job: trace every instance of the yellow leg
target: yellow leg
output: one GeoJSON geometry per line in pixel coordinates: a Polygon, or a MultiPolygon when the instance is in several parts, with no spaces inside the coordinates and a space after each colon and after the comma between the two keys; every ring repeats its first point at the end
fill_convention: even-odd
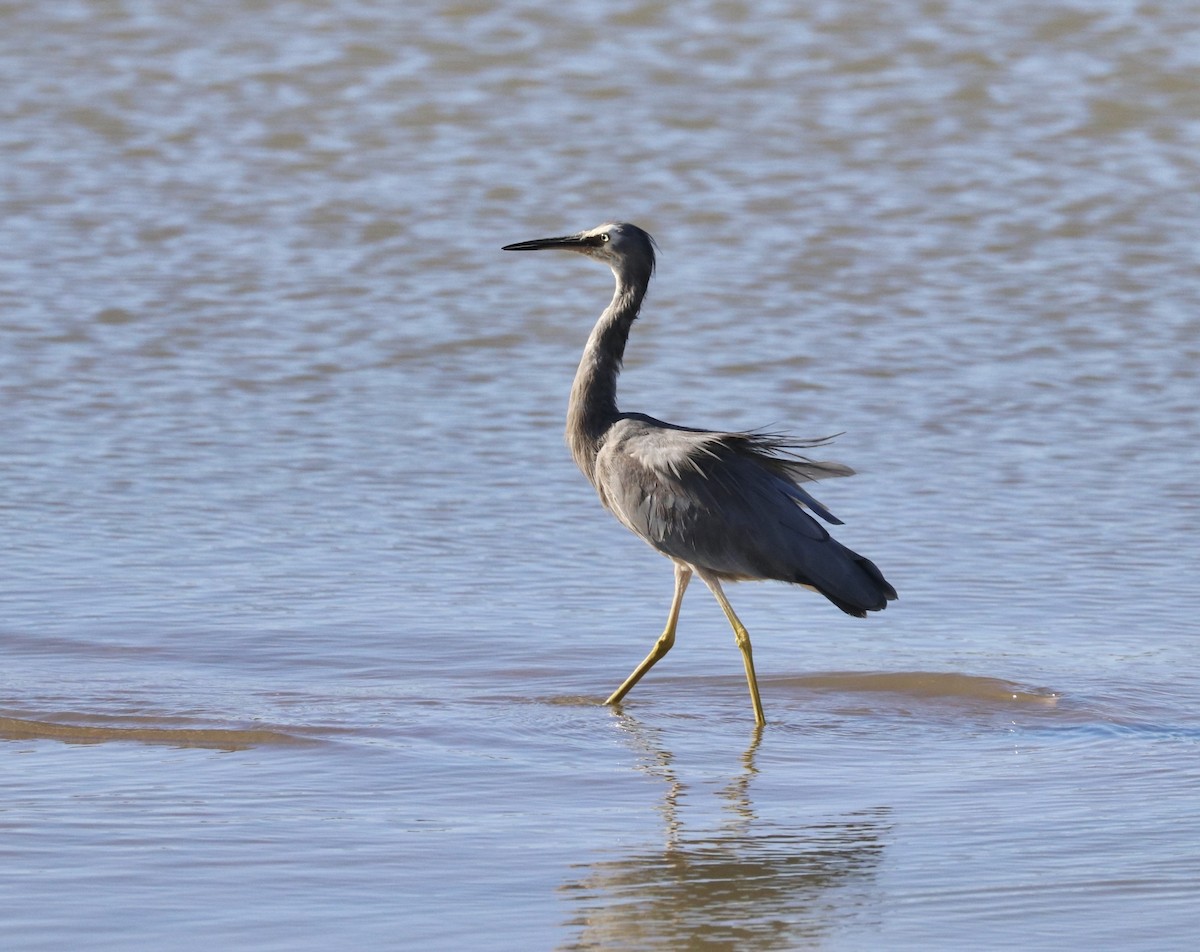
{"type": "Polygon", "coordinates": [[[748,633],[725,596],[717,578],[702,573],[701,578],[714,594],[733,629],[736,643],[742,655],[756,722],[760,727],[766,723],[759,692],[752,656],[752,649],[748,633]]]}
{"type": "Polygon", "coordinates": [[[605,703],[611,705],[618,704],[655,663],[665,656],[674,644],[677,623],[683,596],[692,575],[692,570],[686,566],[675,563],[675,588],[666,627],[647,656],[621,685],[608,698],[605,703]]]}

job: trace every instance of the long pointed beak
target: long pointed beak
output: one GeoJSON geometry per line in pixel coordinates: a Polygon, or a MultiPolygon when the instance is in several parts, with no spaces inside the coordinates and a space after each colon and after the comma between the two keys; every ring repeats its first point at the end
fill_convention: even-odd
{"type": "Polygon", "coordinates": [[[519,251],[526,251],[550,249],[570,250],[581,251],[587,248],[594,247],[601,243],[599,236],[585,236],[577,234],[573,235],[538,239],[514,243],[505,246],[500,250],[519,251]]]}

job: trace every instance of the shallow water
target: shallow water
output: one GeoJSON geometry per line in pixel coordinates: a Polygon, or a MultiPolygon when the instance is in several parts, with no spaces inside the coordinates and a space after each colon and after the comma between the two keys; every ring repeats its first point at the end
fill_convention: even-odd
{"type": "Polygon", "coordinates": [[[82,2],[1,6],[0,241],[0,497],[7,551],[0,587],[1,926],[11,949],[671,949],[1190,948],[1200,896],[1196,524],[1200,39],[1196,5],[972,3],[668,4],[206,4],[82,2]],[[878,562],[902,598],[862,623],[806,592],[768,584],[729,589],[753,639],[769,725],[756,732],[730,631],[702,588],[685,600],[677,646],[616,712],[600,705],[660,632],[671,590],[670,567],[602,512],[561,442],[562,412],[578,352],[611,287],[606,273],[581,259],[500,254],[501,244],[590,226],[612,216],[638,221],[660,240],[660,268],[628,353],[622,405],[692,425],[785,427],[805,436],[844,432],[830,452],[860,473],[819,487],[845,542],[878,562]]]}

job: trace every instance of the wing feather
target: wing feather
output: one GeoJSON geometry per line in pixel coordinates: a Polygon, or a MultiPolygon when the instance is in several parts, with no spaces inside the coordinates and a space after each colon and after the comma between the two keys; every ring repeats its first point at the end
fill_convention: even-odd
{"type": "Polygon", "coordinates": [[[812,445],[765,434],[706,431],[677,427],[637,413],[618,420],[605,436],[596,461],[596,484],[602,500],[622,523],[666,555],[701,566],[731,578],[784,578],[794,582],[798,564],[808,560],[804,547],[831,541],[827,532],[805,509],[836,525],[841,522],[798,483],[853,472],[840,464],[809,460],[795,451],[812,445]]]}

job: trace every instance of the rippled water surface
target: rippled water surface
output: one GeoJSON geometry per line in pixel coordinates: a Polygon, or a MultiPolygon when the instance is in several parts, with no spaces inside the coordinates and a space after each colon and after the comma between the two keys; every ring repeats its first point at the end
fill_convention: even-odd
{"type": "Polygon", "coordinates": [[[1124,2],[579,3],[155,2],[0,3],[0,499],[6,551],[0,581],[0,920],[6,949],[1185,949],[1194,941],[1200,897],[1200,665],[1196,466],[1200,459],[1200,5],[1124,2]],[[615,712],[600,705],[662,630],[671,588],[670,566],[605,515],[561,443],[562,414],[578,351],[611,289],[605,271],[578,258],[500,254],[501,244],[580,229],[614,217],[637,221],[660,240],[660,270],[628,351],[622,405],[688,424],[843,434],[830,453],[861,473],[820,487],[846,542],[878,562],[902,596],[885,613],[857,622],[808,592],[770,583],[729,588],[753,637],[769,725],[755,732],[737,653],[720,610],[700,587],[688,593],[676,648],[615,712]]]}

